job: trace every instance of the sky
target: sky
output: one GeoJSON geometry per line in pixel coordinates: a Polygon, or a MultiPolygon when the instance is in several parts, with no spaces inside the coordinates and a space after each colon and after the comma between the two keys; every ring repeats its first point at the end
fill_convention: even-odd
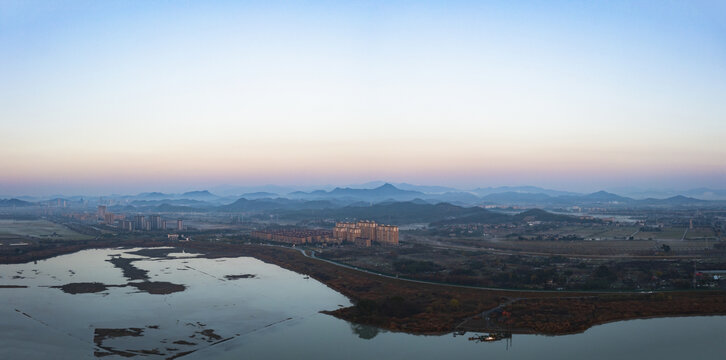
{"type": "Polygon", "coordinates": [[[618,187],[663,188],[726,187],[726,3],[719,1],[456,1],[436,2],[414,1],[283,1],[6,1],[0,1],[0,195],[63,193],[113,193],[186,190],[222,185],[298,185],[363,183],[372,180],[447,185],[466,188],[505,185],[536,185],[566,190],[589,191],[618,187]]]}

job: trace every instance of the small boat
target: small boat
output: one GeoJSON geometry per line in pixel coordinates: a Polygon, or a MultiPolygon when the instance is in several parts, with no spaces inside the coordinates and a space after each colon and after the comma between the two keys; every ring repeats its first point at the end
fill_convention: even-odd
{"type": "Polygon", "coordinates": [[[491,334],[469,337],[470,342],[471,341],[482,342],[489,342],[498,341],[507,338],[511,338],[511,334],[507,333],[489,333],[491,334]]]}

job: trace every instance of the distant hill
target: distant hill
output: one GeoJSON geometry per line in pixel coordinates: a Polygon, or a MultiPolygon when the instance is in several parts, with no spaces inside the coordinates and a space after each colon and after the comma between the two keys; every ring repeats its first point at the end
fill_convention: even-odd
{"type": "Polygon", "coordinates": [[[201,191],[194,191],[186,192],[182,194],[181,195],[182,198],[209,198],[218,197],[207,190],[203,190],[201,191]]]}
{"type": "Polygon", "coordinates": [[[172,205],[168,203],[164,203],[155,207],[155,211],[159,212],[176,213],[192,212],[196,212],[205,211],[190,206],[178,205],[172,205]]]}
{"type": "Polygon", "coordinates": [[[633,201],[633,199],[625,197],[620,196],[615,194],[604,191],[600,191],[593,193],[578,197],[584,200],[600,202],[618,202],[625,203],[633,201]]]}
{"type": "Polygon", "coordinates": [[[336,188],[326,194],[330,196],[337,197],[353,197],[376,198],[398,197],[402,195],[413,196],[419,196],[424,194],[418,191],[404,190],[399,189],[391,184],[387,183],[379,187],[372,189],[336,188]]]}
{"type": "Polygon", "coordinates": [[[490,194],[507,193],[516,193],[539,194],[544,194],[552,197],[563,196],[577,196],[582,194],[580,194],[573,192],[554,190],[533,186],[502,186],[498,187],[477,188],[470,191],[480,196],[485,196],[490,194]]]}
{"type": "Polygon", "coordinates": [[[483,201],[503,204],[529,202],[533,203],[550,201],[552,197],[546,194],[536,193],[510,192],[496,193],[490,194],[482,197],[483,201]]]}
{"type": "Polygon", "coordinates": [[[661,200],[680,195],[701,200],[726,200],[726,189],[715,189],[703,187],[698,188],[683,190],[665,189],[667,190],[651,189],[625,188],[621,188],[617,193],[637,199],[644,200],[661,200]]]}
{"type": "Polygon", "coordinates": [[[555,222],[592,222],[594,221],[599,222],[602,220],[582,219],[578,217],[560,214],[556,214],[545,211],[541,209],[531,209],[520,213],[513,216],[514,219],[518,221],[532,221],[555,222]]]}
{"type": "Polygon", "coordinates": [[[641,200],[637,200],[637,203],[642,206],[697,206],[701,205],[712,204],[716,202],[714,201],[704,200],[679,195],[671,197],[664,199],[656,199],[650,198],[641,200]]]}
{"type": "Polygon", "coordinates": [[[482,197],[482,202],[505,205],[538,206],[560,207],[577,206],[609,206],[607,207],[619,206],[636,205],[636,200],[603,191],[582,195],[564,195],[552,196],[542,193],[514,192],[510,191],[501,193],[493,193],[482,197]]]}
{"type": "Polygon", "coordinates": [[[409,202],[416,204],[429,204],[431,203],[419,198],[417,198],[412,200],[409,202]]]}
{"type": "Polygon", "coordinates": [[[191,199],[164,199],[160,200],[134,200],[129,203],[135,207],[154,207],[162,205],[170,205],[183,207],[187,207],[208,208],[213,206],[213,204],[204,201],[191,199]]]}
{"type": "Polygon", "coordinates": [[[427,195],[426,199],[431,201],[442,202],[447,202],[456,204],[471,205],[477,205],[481,202],[481,198],[476,195],[469,192],[446,192],[441,194],[427,195]]]}
{"type": "Polygon", "coordinates": [[[371,189],[337,188],[330,191],[319,190],[308,192],[297,191],[289,194],[290,198],[307,199],[336,199],[352,201],[358,201],[377,202],[386,200],[405,201],[417,198],[422,198],[426,195],[420,191],[403,190],[398,188],[391,184],[387,183],[378,187],[371,189]]]}
{"type": "Polygon", "coordinates": [[[489,212],[481,208],[466,208],[446,203],[439,203],[434,205],[409,202],[392,202],[394,203],[376,204],[369,206],[348,206],[336,209],[324,209],[316,211],[296,211],[285,213],[280,215],[281,218],[300,220],[307,219],[363,220],[373,220],[378,222],[391,224],[426,223],[448,218],[459,217],[474,214],[482,211],[489,212]]]}
{"type": "Polygon", "coordinates": [[[18,198],[13,198],[9,199],[0,199],[0,207],[25,207],[34,205],[33,203],[17,199],[18,198]]]}
{"type": "Polygon", "coordinates": [[[416,185],[405,183],[395,183],[393,185],[400,189],[405,190],[415,191],[422,192],[428,194],[441,194],[453,192],[460,192],[459,190],[454,188],[443,186],[416,185]]]}
{"type": "Polygon", "coordinates": [[[275,193],[267,192],[255,192],[251,193],[246,193],[240,196],[243,198],[250,199],[271,198],[275,198],[279,197],[279,195],[275,193]]]}
{"type": "Polygon", "coordinates": [[[173,197],[173,195],[159,192],[148,192],[146,193],[141,193],[135,196],[136,198],[149,199],[161,199],[173,197]]]}
{"type": "Polygon", "coordinates": [[[270,198],[260,199],[251,199],[241,198],[231,204],[218,207],[217,210],[223,212],[254,212],[280,210],[288,210],[295,209],[299,210],[312,209],[322,209],[340,207],[331,201],[317,200],[310,201],[300,200],[293,200],[284,198],[268,199],[270,198]]]}
{"type": "Polygon", "coordinates": [[[680,193],[685,196],[702,200],[726,200],[726,189],[695,188],[697,189],[691,189],[680,193]]]}
{"type": "Polygon", "coordinates": [[[514,215],[510,215],[488,211],[452,219],[442,220],[431,224],[434,225],[443,225],[462,224],[477,223],[482,224],[505,223],[519,223],[525,221],[560,222],[581,223],[598,222],[602,220],[582,219],[578,217],[551,213],[541,209],[531,209],[514,215]]]}

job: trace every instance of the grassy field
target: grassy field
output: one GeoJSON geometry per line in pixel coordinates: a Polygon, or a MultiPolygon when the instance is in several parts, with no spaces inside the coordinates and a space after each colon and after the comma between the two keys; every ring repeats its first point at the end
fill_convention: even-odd
{"type": "MultiPolygon", "coordinates": [[[[588,227],[568,226],[564,226],[557,229],[556,232],[563,235],[575,235],[587,239],[608,240],[621,239],[625,239],[638,230],[638,227],[634,226],[600,226],[588,227]]],[[[537,233],[540,235],[546,235],[554,231],[548,230],[537,233]]]]}
{"type": "Polygon", "coordinates": [[[44,220],[0,220],[0,241],[23,240],[29,237],[36,240],[53,240],[57,241],[68,240],[85,240],[93,238],[88,235],[84,235],[71,230],[63,225],[44,220]]]}
{"type": "Polygon", "coordinates": [[[716,238],[716,234],[714,232],[712,228],[702,227],[697,227],[699,228],[690,229],[686,235],[686,239],[691,240],[689,239],[709,238],[714,239],[716,238]]]}
{"type": "Polygon", "coordinates": [[[618,239],[625,239],[627,238],[638,230],[638,227],[634,226],[624,226],[620,227],[610,226],[600,231],[589,234],[586,238],[597,239],[601,240],[618,239]]]}
{"type": "Polygon", "coordinates": [[[681,240],[686,229],[684,228],[666,227],[661,230],[663,231],[653,232],[639,232],[633,237],[636,239],[643,239],[666,240],[681,240]]]}

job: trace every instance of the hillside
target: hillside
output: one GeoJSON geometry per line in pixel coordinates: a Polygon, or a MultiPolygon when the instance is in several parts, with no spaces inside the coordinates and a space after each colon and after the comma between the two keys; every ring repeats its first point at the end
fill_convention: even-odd
{"type": "Polygon", "coordinates": [[[366,219],[384,223],[388,223],[397,225],[413,223],[430,223],[446,219],[451,219],[474,216],[482,218],[503,219],[507,216],[496,213],[477,207],[463,207],[445,203],[431,204],[409,201],[377,204],[370,206],[349,206],[337,209],[324,209],[316,211],[295,211],[282,214],[279,217],[294,220],[326,219],[343,220],[361,220],[366,219]]]}
{"type": "Polygon", "coordinates": [[[14,198],[10,199],[0,199],[0,207],[24,207],[31,206],[34,204],[33,203],[21,200],[14,198]]]}

